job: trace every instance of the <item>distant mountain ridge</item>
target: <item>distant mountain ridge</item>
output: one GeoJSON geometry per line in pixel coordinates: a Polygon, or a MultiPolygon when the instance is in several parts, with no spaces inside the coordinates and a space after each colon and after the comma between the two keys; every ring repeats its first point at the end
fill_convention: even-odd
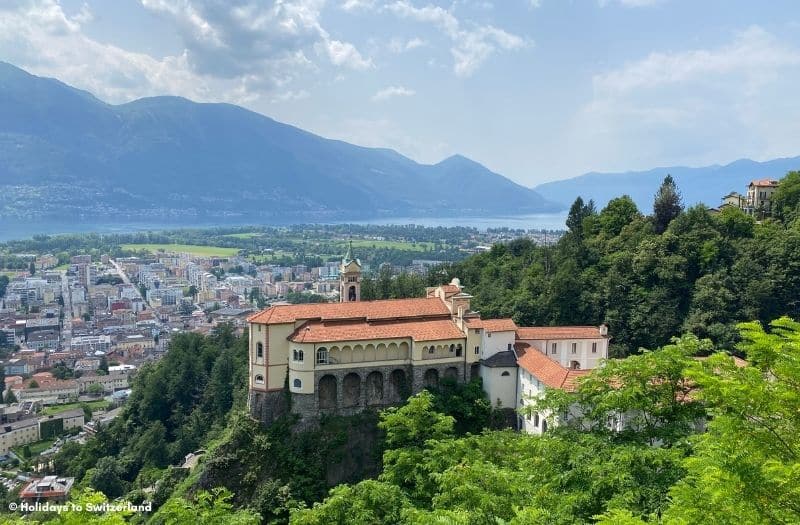
{"type": "Polygon", "coordinates": [[[178,97],[152,97],[114,106],[54,79],[35,77],[12,65],[0,61],[0,218],[35,220],[43,217],[172,220],[210,219],[225,221],[282,222],[368,219],[378,217],[507,215],[558,211],[561,206],[459,154],[432,165],[420,164],[390,149],[367,148],[321,137],[231,104],[200,104],[178,97]]]}
{"type": "Polygon", "coordinates": [[[759,162],[748,159],[741,159],[725,165],[715,165],[703,167],[667,167],[621,173],[605,173],[591,172],[574,178],[546,183],[537,186],[533,189],[549,200],[568,206],[580,195],[584,200],[593,199],[598,207],[602,207],[611,199],[627,193],[642,211],[651,212],[654,195],[666,175],[671,174],[679,187],[685,204],[690,205],[701,203],[713,208],[719,205],[722,197],[732,190],[744,194],[748,183],[755,179],[771,178],[780,179],[789,171],[800,170],[800,156],[759,162]]]}

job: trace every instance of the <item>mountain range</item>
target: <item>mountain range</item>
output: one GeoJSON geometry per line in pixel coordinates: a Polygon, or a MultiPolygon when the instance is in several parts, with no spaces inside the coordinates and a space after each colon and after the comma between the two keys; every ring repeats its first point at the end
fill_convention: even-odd
{"type": "Polygon", "coordinates": [[[197,103],[178,97],[145,98],[114,106],[54,79],[36,77],[8,63],[0,63],[0,218],[27,220],[50,218],[171,221],[198,220],[269,222],[289,222],[421,216],[482,216],[557,211],[561,206],[463,156],[453,156],[433,165],[420,164],[390,149],[368,148],[327,139],[234,105],[197,103]]]}
{"type": "Polygon", "coordinates": [[[491,217],[565,211],[578,195],[602,207],[613,197],[628,193],[645,213],[651,210],[653,196],[666,173],[675,178],[686,204],[702,203],[714,207],[728,191],[743,191],[752,178],[782,177],[789,170],[800,169],[800,157],[760,162],[744,159],[722,166],[661,168],[625,173],[590,173],[528,189],[463,156],[455,155],[433,165],[420,164],[390,149],[368,148],[321,137],[232,104],[198,103],[172,96],[145,98],[114,106],[54,79],[34,76],[8,63],[0,62],[0,225],[25,224],[37,221],[77,221],[91,225],[132,222],[168,225],[243,223],[292,223],[419,217],[491,217]]]}
{"type": "Polygon", "coordinates": [[[746,187],[750,180],[768,178],[781,179],[788,171],[800,170],[800,157],[792,157],[759,162],[748,159],[741,159],[726,165],[715,165],[703,167],[686,167],[678,166],[658,168],[645,171],[633,171],[622,173],[603,173],[593,172],[569,179],[542,184],[533,189],[551,201],[569,205],[577,196],[581,196],[584,200],[593,199],[598,208],[602,208],[609,200],[624,194],[629,195],[643,212],[649,213],[652,209],[654,196],[665,176],[670,173],[675,180],[686,205],[702,203],[712,208],[719,205],[723,196],[732,191],[746,194],[746,187]]]}

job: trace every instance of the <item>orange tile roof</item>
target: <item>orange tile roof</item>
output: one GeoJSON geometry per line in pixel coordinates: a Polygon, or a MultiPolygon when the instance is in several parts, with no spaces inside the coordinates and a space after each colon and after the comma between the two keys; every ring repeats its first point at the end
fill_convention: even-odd
{"type": "Polygon", "coordinates": [[[461,293],[461,287],[451,284],[447,284],[449,285],[442,285],[441,288],[445,293],[446,296],[449,296],[461,293]]]}
{"type": "Polygon", "coordinates": [[[575,370],[567,369],[549,358],[534,347],[526,343],[516,343],[515,348],[518,357],[517,361],[518,365],[534,376],[548,387],[560,389],[567,391],[574,391],[577,385],[577,379],[588,374],[591,370],[575,370]]]}
{"type": "Polygon", "coordinates": [[[290,341],[301,343],[316,343],[346,341],[362,341],[374,339],[403,338],[410,338],[416,341],[433,341],[453,339],[464,339],[464,335],[450,319],[383,322],[349,321],[310,321],[302,325],[289,337],[290,341]]]}
{"type": "Polygon", "coordinates": [[[755,180],[751,181],[750,185],[758,186],[762,187],[767,186],[777,186],[779,185],[779,181],[774,179],[761,179],[759,180],[755,180]]]}
{"type": "Polygon", "coordinates": [[[600,329],[596,326],[559,326],[557,327],[523,327],[517,328],[517,339],[522,340],[541,340],[564,339],[594,339],[601,338],[600,329]]]}
{"type": "Polygon", "coordinates": [[[492,319],[482,320],[482,327],[490,332],[494,332],[513,331],[517,330],[517,326],[512,319],[508,318],[504,318],[502,319],[492,319]]]}
{"type": "Polygon", "coordinates": [[[412,299],[402,299],[341,303],[329,303],[286,305],[275,305],[249,317],[248,321],[252,323],[267,324],[274,324],[291,323],[298,320],[317,319],[325,320],[362,319],[373,320],[418,317],[449,316],[450,312],[443,301],[438,298],[416,298],[412,299]]]}

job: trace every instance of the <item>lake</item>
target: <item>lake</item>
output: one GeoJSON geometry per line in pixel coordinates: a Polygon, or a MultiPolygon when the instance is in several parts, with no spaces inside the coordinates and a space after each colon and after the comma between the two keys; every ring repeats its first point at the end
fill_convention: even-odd
{"type": "MultiPolygon", "coordinates": [[[[254,223],[245,223],[179,222],[170,223],[162,222],[85,223],[79,222],[11,222],[3,220],[0,224],[0,242],[17,239],[26,239],[38,234],[53,235],[67,233],[126,233],[187,228],[199,228],[252,226],[254,223]]],[[[459,226],[474,227],[480,230],[503,227],[530,230],[565,230],[566,213],[553,213],[498,217],[471,217],[467,218],[445,217],[417,217],[383,218],[348,222],[356,224],[393,225],[415,224],[430,227],[454,227],[459,226]]],[[[337,221],[335,224],[342,224],[349,221],[337,221]]],[[[279,226],[279,224],[263,224],[269,226],[279,226]]]]}

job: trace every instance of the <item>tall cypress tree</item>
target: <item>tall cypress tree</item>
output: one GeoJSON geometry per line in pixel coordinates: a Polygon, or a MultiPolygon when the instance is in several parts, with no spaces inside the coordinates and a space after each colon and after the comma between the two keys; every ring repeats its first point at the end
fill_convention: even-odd
{"type": "Polygon", "coordinates": [[[656,233],[660,234],[664,232],[671,221],[679,215],[683,209],[682,199],[673,178],[668,173],[655,196],[653,208],[653,219],[656,233]]]}

